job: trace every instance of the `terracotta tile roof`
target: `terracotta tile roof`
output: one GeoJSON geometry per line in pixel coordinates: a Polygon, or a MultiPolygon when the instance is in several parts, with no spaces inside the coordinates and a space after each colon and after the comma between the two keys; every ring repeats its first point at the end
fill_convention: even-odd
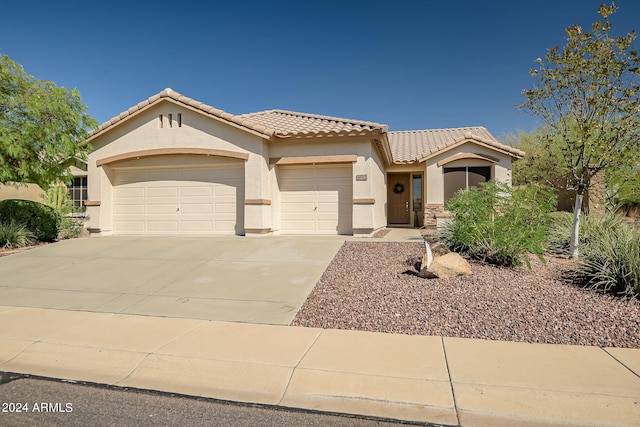
{"type": "Polygon", "coordinates": [[[420,162],[443,150],[469,139],[496,149],[517,158],[524,157],[524,152],[499,142],[483,127],[474,127],[388,132],[388,126],[379,123],[283,110],[271,110],[239,115],[234,115],[200,102],[167,88],[161,92],[143,101],[114,117],[89,133],[89,141],[108,129],[124,121],[163,99],[180,104],[267,139],[278,138],[300,138],[354,136],[375,136],[376,146],[386,161],[398,164],[420,162]]]}
{"type": "Polygon", "coordinates": [[[472,139],[480,143],[491,147],[517,158],[523,157],[525,153],[513,147],[500,143],[485,127],[472,127],[402,131],[389,132],[388,137],[394,164],[403,164],[423,161],[441,151],[467,140],[472,139]]]}
{"type": "Polygon", "coordinates": [[[272,110],[240,115],[234,115],[185,96],[169,88],[168,88],[114,117],[89,133],[90,140],[107,129],[121,122],[161,100],[166,99],[195,109],[201,112],[233,125],[259,134],[264,137],[295,138],[326,136],[349,136],[379,134],[387,132],[387,126],[382,124],[357,120],[280,110],[272,110]]]}
{"type": "Polygon", "coordinates": [[[166,99],[192,108],[230,124],[258,134],[264,137],[269,138],[276,132],[260,124],[250,122],[237,116],[182,95],[172,89],[168,88],[161,92],[141,102],[109,120],[90,132],[89,133],[89,140],[95,137],[107,129],[121,122],[161,100],[166,99]]]}
{"type": "Polygon", "coordinates": [[[388,127],[383,124],[371,122],[304,113],[282,110],[268,110],[259,112],[240,115],[239,118],[245,119],[249,122],[261,125],[267,128],[275,130],[275,136],[282,138],[289,138],[293,137],[298,138],[324,136],[348,136],[378,134],[384,133],[388,131],[388,127]]]}

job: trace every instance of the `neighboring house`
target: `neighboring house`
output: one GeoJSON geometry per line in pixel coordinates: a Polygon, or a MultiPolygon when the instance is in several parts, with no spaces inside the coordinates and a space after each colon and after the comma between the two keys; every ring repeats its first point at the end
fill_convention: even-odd
{"type": "MultiPolygon", "coordinates": [[[[38,184],[0,184],[0,200],[15,199],[30,200],[43,203],[45,199],[45,192],[38,184]]],[[[75,206],[83,208],[84,203],[87,199],[87,171],[74,166],[70,166],[70,172],[73,177],[71,183],[67,186],[69,191],[69,195],[75,206]]]]}
{"type": "Polygon", "coordinates": [[[500,143],[483,127],[418,131],[390,132],[385,124],[279,110],[272,110],[240,115],[232,115],[167,89],[122,113],[91,133],[89,139],[94,148],[88,162],[87,228],[95,234],[326,234],[367,235],[387,225],[409,226],[433,223],[435,214],[444,210],[446,200],[459,189],[491,179],[511,182],[511,162],[523,156],[523,152],[500,143]]]}

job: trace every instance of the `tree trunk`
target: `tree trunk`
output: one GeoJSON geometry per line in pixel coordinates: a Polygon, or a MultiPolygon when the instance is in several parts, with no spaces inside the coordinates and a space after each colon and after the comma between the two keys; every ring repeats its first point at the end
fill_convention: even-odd
{"type": "Polygon", "coordinates": [[[579,185],[577,192],[576,197],[574,208],[574,215],[570,246],[569,250],[571,258],[577,258],[579,254],[579,226],[584,193],[585,190],[583,185],[579,185]]]}

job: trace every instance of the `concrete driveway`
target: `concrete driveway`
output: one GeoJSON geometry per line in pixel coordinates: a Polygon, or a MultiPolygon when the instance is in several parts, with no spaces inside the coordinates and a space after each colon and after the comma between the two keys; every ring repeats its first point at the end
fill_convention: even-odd
{"type": "Polygon", "coordinates": [[[68,240],[5,257],[0,257],[0,305],[161,316],[273,324],[289,324],[345,239],[337,237],[292,237],[274,236],[252,237],[127,237],[116,236],[68,240]]]}

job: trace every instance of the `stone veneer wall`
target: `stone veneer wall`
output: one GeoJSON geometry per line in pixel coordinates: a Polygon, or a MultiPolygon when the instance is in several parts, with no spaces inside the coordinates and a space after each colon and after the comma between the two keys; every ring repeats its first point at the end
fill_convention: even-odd
{"type": "Polygon", "coordinates": [[[427,228],[436,227],[437,223],[436,219],[436,215],[444,212],[445,210],[443,204],[426,204],[424,211],[424,226],[427,228]]]}

